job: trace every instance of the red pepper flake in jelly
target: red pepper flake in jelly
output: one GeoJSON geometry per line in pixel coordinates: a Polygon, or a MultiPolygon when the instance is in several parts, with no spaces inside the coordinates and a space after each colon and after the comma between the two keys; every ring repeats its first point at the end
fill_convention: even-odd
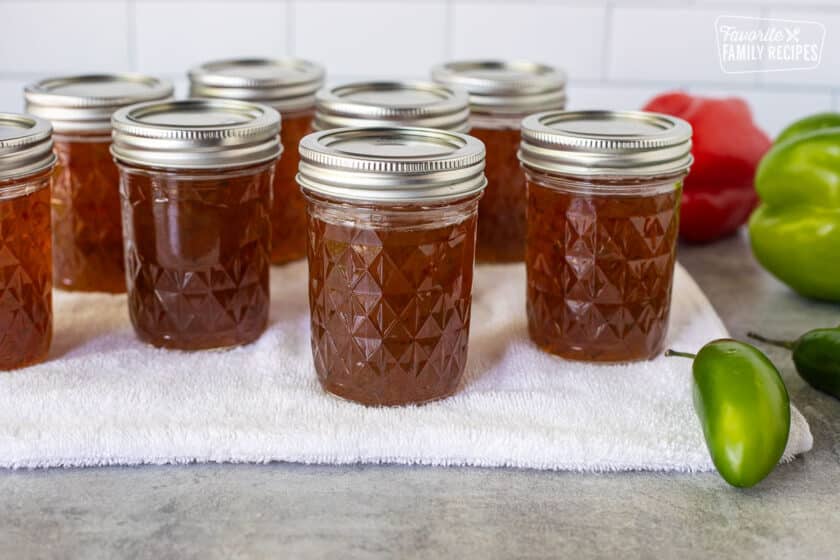
{"type": "Polygon", "coordinates": [[[306,257],[306,203],[295,179],[299,165],[298,145],[301,139],[310,132],[315,106],[315,93],[324,83],[325,73],[322,66],[306,60],[291,58],[277,59],[249,58],[208,62],[189,71],[191,97],[234,99],[268,104],[282,115],[281,139],[285,154],[277,162],[273,180],[272,235],[272,264],[282,264],[306,257]]]}
{"type": "Polygon", "coordinates": [[[26,115],[0,113],[0,271],[0,370],[14,369],[38,362],[48,354],[52,336],[52,265],[51,246],[50,185],[55,159],[52,149],[52,128],[46,120],[26,115]]]}
{"type": "Polygon", "coordinates": [[[542,349],[569,359],[604,362],[618,362],[649,359],[660,353],[667,333],[679,219],[679,205],[682,182],[691,163],[691,127],[680,119],[655,113],[594,111],[537,113],[522,122],[523,141],[520,157],[527,176],[528,224],[526,257],[528,326],[531,337],[542,349]]]}
{"type": "Polygon", "coordinates": [[[432,75],[435,81],[453,87],[461,87],[469,93],[471,116],[471,134],[482,141],[486,147],[486,171],[488,185],[479,207],[477,259],[486,262],[507,262],[523,260],[525,251],[526,215],[525,178],[517,158],[520,141],[520,121],[527,115],[542,111],[565,108],[565,74],[546,65],[522,61],[500,61],[486,60],[453,62],[433,68],[432,75]]]}
{"type": "Polygon", "coordinates": [[[417,128],[336,129],[312,134],[302,140],[300,183],[309,203],[309,292],[313,357],[319,380],[326,391],[365,405],[400,405],[424,403],[451,395],[458,387],[466,364],[478,201],[485,184],[483,145],[473,138],[459,133],[417,128]]]}
{"type": "Polygon", "coordinates": [[[134,74],[100,74],[50,78],[25,87],[27,112],[50,120],[55,131],[54,140],[58,163],[52,189],[53,248],[55,285],[66,290],[125,292],[125,277],[119,191],[119,175],[109,151],[111,143],[111,115],[118,108],[135,103],[170,98],[174,89],[169,83],[152,77],[134,74]]]}
{"type": "Polygon", "coordinates": [[[189,350],[234,346],[254,341],[264,330],[268,320],[272,181],[279,152],[279,113],[264,105],[228,100],[196,99],[132,105],[114,113],[114,142],[111,150],[120,168],[130,318],[138,338],[156,346],[189,350]]]}

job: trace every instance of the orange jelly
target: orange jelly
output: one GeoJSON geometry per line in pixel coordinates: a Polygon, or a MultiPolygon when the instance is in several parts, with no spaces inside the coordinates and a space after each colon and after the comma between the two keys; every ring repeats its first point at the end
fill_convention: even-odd
{"type": "Polygon", "coordinates": [[[295,179],[299,164],[298,145],[303,137],[310,132],[315,103],[315,93],[324,84],[324,69],[316,63],[294,58],[268,59],[264,57],[211,61],[189,70],[190,92],[193,97],[242,100],[267,104],[277,110],[282,115],[281,140],[284,147],[283,155],[278,161],[274,178],[272,220],[272,244],[271,259],[273,264],[283,264],[306,257],[306,204],[295,179]]]}
{"type": "Polygon", "coordinates": [[[125,291],[125,277],[119,191],[119,174],[110,154],[111,136],[111,115],[118,108],[140,102],[167,98],[172,95],[172,86],[168,82],[147,76],[132,74],[97,74],[49,78],[27,86],[25,92],[27,111],[50,120],[56,132],[54,139],[58,163],[52,189],[54,280],[56,286],[66,290],[120,293],[125,291]]]}
{"type": "Polygon", "coordinates": [[[26,115],[0,113],[0,297],[0,370],[20,368],[40,361],[48,354],[52,336],[52,265],[51,242],[50,185],[55,158],[52,152],[51,128],[48,122],[26,115]]]}
{"type": "Polygon", "coordinates": [[[469,93],[471,134],[483,142],[487,151],[486,172],[488,185],[479,207],[477,259],[483,262],[511,262],[522,261],[525,255],[526,211],[525,179],[517,157],[520,141],[519,123],[526,115],[551,109],[562,109],[565,105],[565,77],[563,73],[547,65],[527,61],[469,60],[446,63],[433,69],[432,76],[438,82],[454,87],[461,87],[469,93]]]}
{"type": "Polygon", "coordinates": [[[531,339],[545,351],[570,359],[603,362],[622,362],[654,358],[662,349],[668,329],[682,181],[690,164],[691,127],[682,120],[652,113],[587,111],[540,113],[524,120],[521,159],[527,175],[527,227],[526,250],[528,328],[531,339]]]}
{"type": "Polygon", "coordinates": [[[395,405],[418,404],[446,397],[457,390],[466,365],[478,200],[485,184],[483,173],[483,148],[478,141],[462,134],[428,129],[383,127],[362,129],[344,128],[315,133],[305,137],[301,144],[302,165],[299,180],[309,202],[309,294],[311,318],[311,339],[315,368],[324,390],[364,405],[395,405]]]}
{"type": "Polygon", "coordinates": [[[115,113],[113,153],[120,167],[129,313],[138,338],[156,346],[189,350],[227,347],[253,342],[264,330],[268,321],[272,183],[276,160],[280,150],[278,138],[279,114],[267,106],[229,100],[193,100],[138,104],[115,113]]]}

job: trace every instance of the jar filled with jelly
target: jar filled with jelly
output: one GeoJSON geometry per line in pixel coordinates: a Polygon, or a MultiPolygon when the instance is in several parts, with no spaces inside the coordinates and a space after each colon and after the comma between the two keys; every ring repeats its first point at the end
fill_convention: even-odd
{"type": "Polygon", "coordinates": [[[191,97],[235,99],[268,104],[282,115],[281,141],[285,148],[283,156],[277,163],[274,181],[274,198],[272,214],[272,263],[281,264],[305,258],[306,252],[306,217],[305,202],[295,180],[298,169],[298,145],[302,137],[310,133],[315,101],[314,93],[323,86],[325,73],[323,67],[315,63],[295,58],[277,59],[250,58],[209,62],[189,71],[191,97]]]}
{"type": "Polygon", "coordinates": [[[478,201],[485,186],[484,149],[479,140],[459,133],[420,128],[371,127],[334,129],[307,135],[300,144],[301,163],[298,179],[308,201],[309,294],[311,317],[311,342],[317,376],[326,391],[359,403],[376,406],[418,404],[449,396],[458,388],[467,357],[478,201]]]}
{"type": "Polygon", "coordinates": [[[488,186],[479,206],[477,257],[481,262],[514,262],[524,260],[526,223],[525,179],[517,158],[520,140],[520,121],[526,116],[537,112],[565,108],[565,74],[546,65],[522,61],[481,60],[453,62],[436,67],[432,72],[433,79],[439,83],[466,90],[469,95],[471,115],[471,134],[486,145],[488,186]]]}
{"type": "Polygon", "coordinates": [[[120,171],[120,188],[125,244],[129,314],[138,338],[159,347],[193,350],[243,345],[257,339],[264,330],[268,319],[272,189],[274,171],[281,148],[279,141],[280,114],[268,106],[232,100],[195,99],[138,104],[117,111],[113,117],[114,138],[111,150],[120,171]]]}
{"type": "Polygon", "coordinates": [[[464,91],[429,82],[411,81],[384,81],[380,82],[357,82],[319,91],[316,95],[316,110],[313,125],[314,130],[323,130],[346,127],[383,126],[407,126],[431,128],[460,132],[469,132],[469,107],[467,95],[464,91]]]}
{"type": "Polygon", "coordinates": [[[50,185],[56,158],[53,152],[52,129],[48,121],[32,116],[0,112],[0,272],[0,370],[20,368],[40,361],[48,354],[52,336],[52,275],[50,185]]]}
{"type": "Polygon", "coordinates": [[[522,121],[522,143],[519,156],[527,177],[527,311],[530,336],[542,349],[568,359],[603,362],[623,362],[654,358],[662,349],[668,328],[682,183],[691,163],[691,126],[681,119],[656,113],[596,111],[567,112],[557,111],[533,115],[522,121]]]}
{"type": "Polygon", "coordinates": [[[50,120],[54,129],[54,143],[58,161],[52,189],[54,280],[57,287],[67,290],[120,293],[125,291],[125,276],[119,194],[119,178],[117,169],[109,153],[111,142],[110,116],[118,108],[136,103],[169,98],[174,90],[169,83],[152,77],[133,74],[102,74],[51,78],[26,86],[25,94],[27,112],[50,120]]]}

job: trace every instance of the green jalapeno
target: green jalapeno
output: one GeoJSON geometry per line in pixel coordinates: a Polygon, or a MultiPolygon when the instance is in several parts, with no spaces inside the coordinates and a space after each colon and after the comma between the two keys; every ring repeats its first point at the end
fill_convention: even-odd
{"type": "Polygon", "coordinates": [[[765,355],[753,346],[732,339],[719,339],[706,344],[696,355],[670,351],[665,354],[693,358],[693,390],[695,410],[700,420],[707,446],[716,469],[729,484],[738,487],[750,487],[764,479],[774,468],[782,456],[788,440],[790,425],[790,407],[788,393],[777,369],[765,355]]]}
{"type": "Polygon", "coordinates": [[[807,332],[794,341],[770,339],[755,333],[748,333],[748,336],[766,343],[786,348],[792,351],[792,358],[797,372],[811,387],[840,399],[840,328],[819,328],[807,332]]]}

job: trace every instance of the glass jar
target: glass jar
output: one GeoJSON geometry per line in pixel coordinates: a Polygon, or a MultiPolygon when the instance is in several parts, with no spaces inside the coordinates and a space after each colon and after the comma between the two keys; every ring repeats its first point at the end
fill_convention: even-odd
{"type": "Polygon", "coordinates": [[[155,346],[188,350],[228,347],[253,342],[265,329],[268,317],[272,186],[275,164],[281,150],[278,137],[280,116],[268,106],[228,100],[193,100],[137,104],[117,111],[113,116],[114,136],[112,152],[119,168],[126,260],[129,314],[138,338],[155,346]]]}
{"type": "Polygon", "coordinates": [[[429,129],[376,127],[335,129],[307,135],[300,144],[301,164],[298,180],[308,200],[311,338],[315,369],[325,391],[365,405],[402,405],[423,403],[449,396],[457,389],[466,365],[478,200],[484,187],[484,149],[480,142],[463,134],[429,129]]]}
{"type": "Polygon", "coordinates": [[[690,165],[691,127],[682,119],[653,113],[594,111],[570,112],[557,111],[537,114],[523,120],[520,157],[527,177],[527,310],[530,338],[544,350],[568,359],[602,362],[621,362],[651,359],[662,350],[668,327],[682,183],[690,165]]]}
{"type": "Polygon", "coordinates": [[[48,353],[52,336],[52,267],[51,244],[50,187],[55,158],[52,148],[52,128],[48,121],[27,115],[0,113],[0,268],[0,370],[20,368],[41,361],[48,353]]]}
{"type": "Polygon", "coordinates": [[[434,80],[445,85],[465,89],[469,94],[471,117],[471,134],[483,142],[487,150],[486,172],[488,185],[479,207],[477,257],[480,262],[515,262],[524,260],[526,225],[525,179],[517,157],[520,140],[520,121],[527,115],[541,111],[564,108],[566,100],[564,74],[554,68],[533,62],[484,60],[451,62],[434,68],[432,74],[434,80]]]}
{"type": "Polygon", "coordinates": [[[462,90],[455,90],[435,83],[415,81],[385,81],[381,82],[357,82],[319,91],[316,95],[316,109],[313,127],[317,131],[345,127],[388,126],[407,126],[431,128],[460,132],[469,132],[469,107],[467,95],[462,90]]]}
{"type": "Polygon", "coordinates": [[[52,188],[52,208],[54,272],[55,286],[66,290],[120,293],[125,291],[125,276],[119,194],[119,178],[117,169],[110,155],[111,135],[110,116],[116,109],[135,103],[171,97],[173,89],[170,83],[150,77],[132,74],[102,74],[51,78],[26,86],[25,94],[27,112],[52,121],[54,131],[54,143],[58,161],[52,188]]]}
{"type": "Polygon", "coordinates": [[[306,205],[295,179],[299,165],[298,146],[301,139],[310,132],[314,111],[314,93],[323,86],[325,73],[323,67],[315,63],[295,58],[277,59],[252,58],[215,61],[198,66],[189,72],[190,94],[194,97],[235,99],[268,104],[282,114],[281,141],[285,148],[283,156],[278,162],[274,177],[274,199],[272,213],[272,264],[282,264],[304,258],[306,254],[306,205]]]}

